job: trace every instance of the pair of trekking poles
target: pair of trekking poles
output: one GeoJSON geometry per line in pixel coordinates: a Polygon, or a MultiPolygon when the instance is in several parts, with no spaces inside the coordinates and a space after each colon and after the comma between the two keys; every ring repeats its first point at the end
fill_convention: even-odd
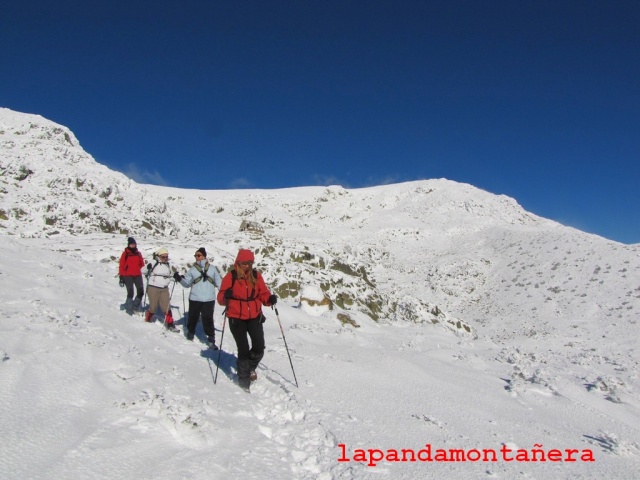
{"type": "MultiPolygon", "coordinates": [[[[272,309],[275,311],[281,333],[292,371],[296,387],[299,387],[297,379],[288,347],[282,324],[279,315],[278,309],[272,304],[272,309]]],[[[225,309],[220,345],[218,351],[218,358],[216,364],[216,370],[214,380],[214,384],[216,384],[220,364],[220,360],[222,349],[222,345],[226,324],[227,317],[225,309]]],[[[171,309],[171,301],[175,287],[175,281],[170,294],[169,309],[171,309]]],[[[145,287],[145,294],[143,303],[146,303],[146,299],[148,284],[146,289],[145,287]]],[[[183,312],[186,312],[184,301],[184,289],[183,292],[183,312]]]]}
{"type": "MultiPolygon", "coordinates": [[[[294,378],[296,387],[299,387],[297,379],[288,347],[282,325],[277,308],[273,304],[271,308],[275,311],[278,322],[283,339],[294,378]]],[[[220,345],[218,352],[218,356],[216,364],[216,370],[214,380],[214,385],[217,381],[218,372],[220,364],[220,360],[222,349],[222,345],[226,323],[227,317],[225,308],[224,317],[220,345]]]]}

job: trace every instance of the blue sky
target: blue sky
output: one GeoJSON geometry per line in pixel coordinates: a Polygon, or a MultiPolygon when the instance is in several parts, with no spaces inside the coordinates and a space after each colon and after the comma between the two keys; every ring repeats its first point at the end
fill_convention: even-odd
{"type": "Polygon", "coordinates": [[[640,1],[458,1],[240,0],[218,1],[25,1],[6,4],[0,16],[0,106],[40,115],[69,127],[96,160],[145,183],[200,189],[259,188],[338,184],[351,188],[429,178],[447,178],[515,198],[526,210],[626,244],[640,241],[640,1]]]}

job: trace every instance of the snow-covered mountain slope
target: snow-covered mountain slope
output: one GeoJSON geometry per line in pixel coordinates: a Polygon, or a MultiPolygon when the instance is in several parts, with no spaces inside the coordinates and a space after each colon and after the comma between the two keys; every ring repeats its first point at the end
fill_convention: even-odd
{"type": "Polygon", "coordinates": [[[143,228],[152,232],[164,232],[174,228],[164,215],[166,209],[163,200],[150,193],[146,187],[139,186],[122,174],[110,170],[97,162],[83,150],[75,136],[68,128],[58,125],[39,116],[22,114],[4,108],[0,110],[0,173],[3,202],[0,212],[3,228],[10,233],[20,233],[27,236],[54,235],[59,233],[122,232],[143,228]]]}
{"type": "MultiPolygon", "coordinates": [[[[607,376],[589,359],[557,365],[549,352],[565,348],[563,338],[550,335],[534,355],[517,348],[503,349],[487,339],[455,335],[430,323],[377,323],[360,316],[358,329],[313,309],[282,302],[278,309],[300,388],[295,383],[276,315],[268,309],[265,330],[267,349],[251,394],[246,394],[234,384],[235,348],[228,329],[222,337],[223,317],[216,311],[217,335],[223,346],[215,385],[217,354],[206,348],[201,328],[193,344],[178,334],[165,332],[160,322],[147,324],[118,310],[124,295],[114,278],[111,254],[116,237],[100,233],[47,239],[0,235],[0,385],[0,477],[8,479],[122,479],[229,478],[301,479],[526,478],[633,478],[640,465],[639,403],[637,397],[637,357],[620,360],[607,376]],[[408,449],[416,452],[428,446],[454,460],[422,462],[377,460],[380,451],[408,449]],[[460,461],[460,455],[474,456],[479,449],[497,453],[497,461],[460,461]],[[530,462],[533,450],[544,451],[545,461],[530,462]],[[562,463],[547,459],[553,450],[561,451],[562,463]],[[633,372],[636,378],[631,384],[622,379],[633,372]],[[580,452],[567,456],[566,449],[580,452]]],[[[178,324],[183,324],[184,300],[180,286],[175,288],[172,303],[178,324]]],[[[594,354],[607,358],[618,346],[605,341],[593,347],[594,354]]],[[[591,325],[596,333],[605,331],[597,324],[591,325]]],[[[306,288],[305,295],[318,299],[306,288]]]]}
{"type": "Polygon", "coordinates": [[[493,338],[543,335],[565,324],[563,318],[595,317],[610,323],[636,317],[639,306],[640,246],[622,245],[557,224],[524,211],[513,199],[447,180],[431,180],[353,190],[337,187],[315,187],[275,190],[199,191],[140,185],[94,161],[68,129],[43,118],[0,109],[0,135],[2,204],[0,226],[6,233],[53,238],[58,235],[104,232],[135,235],[149,244],[148,253],[155,245],[177,240],[177,246],[208,244],[223,264],[230,264],[239,244],[254,249],[279,296],[296,300],[305,284],[322,288],[333,305],[342,310],[358,310],[379,321],[439,322],[463,333],[475,331],[490,334],[493,338]],[[516,326],[504,319],[518,317],[516,326]],[[238,231],[244,222],[248,230],[238,231]]]}
{"type": "MultiPolygon", "coordinates": [[[[87,455],[99,464],[109,462],[93,449],[96,444],[126,456],[107,436],[143,442],[137,431],[155,431],[151,446],[180,455],[158,427],[164,424],[177,444],[187,443],[177,470],[145,450],[162,468],[180,477],[204,478],[209,469],[188,466],[214,444],[230,464],[239,441],[228,431],[239,428],[241,436],[254,434],[248,448],[259,458],[254,468],[249,457],[241,459],[242,468],[302,478],[372,478],[371,467],[337,462],[339,442],[366,448],[408,448],[436,437],[450,447],[498,443],[595,448],[599,455],[597,465],[576,467],[569,476],[591,478],[593,473],[620,478],[636,470],[640,462],[638,316],[640,308],[640,245],[627,246],[575,230],[524,211],[513,199],[442,179],[349,190],[336,186],[266,190],[198,191],[138,184],[92,160],[70,130],[43,118],[0,109],[0,249],[3,253],[2,292],[2,370],[12,382],[3,399],[3,407],[22,402],[21,392],[45,391],[38,407],[64,424],[69,419],[47,406],[55,395],[71,404],[80,425],[96,414],[98,423],[74,434],[77,440],[56,450],[37,444],[48,456],[65,455],[55,472],[77,472],[76,455],[87,455]],[[117,285],[117,260],[128,235],[135,236],[147,259],[160,245],[168,247],[175,267],[186,270],[196,248],[204,245],[221,271],[231,264],[239,247],[252,248],[267,281],[282,299],[280,308],[304,386],[292,389],[283,345],[276,345],[277,323],[272,315],[267,325],[274,339],[264,374],[270,377],[258,406],[237,399],[234,391],[202,386],[211,372],[202,363],[214,360],[174,338],[146,339],[145,327],[116,312],[122,292],[117,285]],[[73,372],[77,395],[47,385],[47,374],[62,382],[67,369],[73,372]],[[65,365],[44,375],[33,365],[38,361],[65,365]],[[401,412],[380,409],[379,401],[400,407],[401,412]],[[183,432],[185,421],[198,423],[202,428],[183,432]],[[122,424],[111,406],[124,405],[122,424]],[[182,363],[164,366],[167,356],[182,363]],[[224,411],[241,411],[230,421],[224,411]],[[74,354],[87,367],[73,365],[74,354]]],[[[437,471],[443,479],[483,475],[507,478],[522,470],[532,478],[558,478],[553,464],[517,468],[479,465],[471,468],[459,465],[437,471]]],[[[390,478],[416,478],[414,467],[385,465],[390,478]]],[[[215,465],[232,479],[241,475],[230,467],[215,465]]],[[[13,451],[8,462],[14,472],[21,453],[13,451]]],[[[227,383],[233,376],[231,354],[226,365],[227,383]]],[[[25,422],[32,409],[26,405],[18,410],[25,422]]],[[[55,424],[43,439],[55,438],[55,424]]],[[[18,439],[8,435],[4,446],[18,439]]]]}

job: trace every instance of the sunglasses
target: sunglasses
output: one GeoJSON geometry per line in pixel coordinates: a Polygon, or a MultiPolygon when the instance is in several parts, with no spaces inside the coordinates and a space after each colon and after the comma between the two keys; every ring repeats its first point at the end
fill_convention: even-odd
{"type": "Polygon", "coordinates": [[[238,264],[244,267],[249,266],[251,266],[255,263],[251,261],[247,261],[249,262],[241,262],[238,264]]]}
{"type": "Polygon", "coordinates": [[[198,253],[199,254],[195,254],[194,257],[199,258],[204,257],[202,254],[198,253]]]}
{"type": "Polygon", "coordinates": [[[159,258],[167,259],[168,257],[168,255],[159,255],[159,258]]]}

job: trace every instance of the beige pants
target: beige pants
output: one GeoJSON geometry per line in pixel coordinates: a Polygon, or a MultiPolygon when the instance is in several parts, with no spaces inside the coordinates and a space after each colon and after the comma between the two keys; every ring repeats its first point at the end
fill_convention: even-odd
{"type": "Polygon", "coordinates": [[[167,314],[169,312],[170,304],[170,296],[168,287],[162,288],[151,286],[148,287],[149,311],[151,314],[155,314],[159,306],[163,313],[167,314]]]}

